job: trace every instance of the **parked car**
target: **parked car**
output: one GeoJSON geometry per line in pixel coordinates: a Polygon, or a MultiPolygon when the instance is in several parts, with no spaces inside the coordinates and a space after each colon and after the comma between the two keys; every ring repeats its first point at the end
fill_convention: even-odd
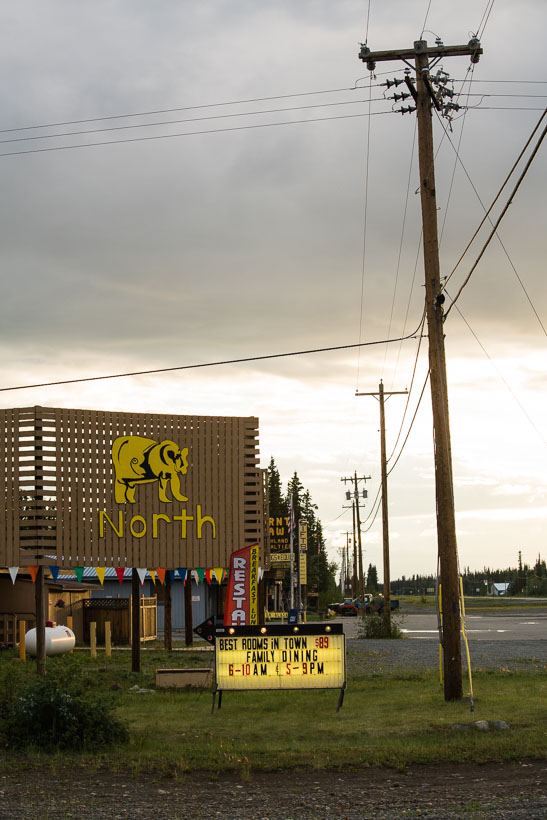
{"type": "Polygon", "coordinates": [[[339,605],[338,610],[338,614],[343,615],[356,616],[358,613],[358,608],[352,600],[348,599],[339,605]]]}

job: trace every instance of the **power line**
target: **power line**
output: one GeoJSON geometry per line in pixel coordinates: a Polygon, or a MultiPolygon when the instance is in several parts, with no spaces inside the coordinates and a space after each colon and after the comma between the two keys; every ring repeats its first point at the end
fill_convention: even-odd
{"type": "Polygon", "coordinates": [[[128,372],[98,376],[63,380],[49,382],[0,388],[0,392],[64,385],[138,376],[205,368],[285,358],[312,354],[354,349],[369,346],[373,346],[415,338],[420,326],[419,324],[414,332],[406,336],[389,340],[380,340],[327,347],[249,357],[244,357],[235,359],[170,367],[128,372]]]}
{"type": "Polygon", "coordinates": [[[287,94],[253,98],[187,106],[183,106],[110,115],[62,121],[58,122],[16,127],[5,129],[0,129],[0,133],[47,128],[62,127],[89,123],[148,116],[211,108],[239,105],[308,96],[335,93],[350,92],[360,89],[356,86],[352,87],[303,92],[298,92],[287,94]]]}
{"type": "Polygon", "coordinates": [[[485,252],[493,237],[496,233],[497,229],[513,200],[537,153],[547,132],[547,125],[543,130],[533,151],[526,164],[524,169],[516,183],[507,202],[497,220],[494,224],[488,237],[466,278],[460,287],[455,297],[452,299],[451,304],[445,314],[445,319],[459,298],[463,290],[466,286],[485,252]]]}
{"type": "Polygon", "coordinates": [[[88,143],[59,146],[0,153],[0,157],[52,152],[101,146],[123,144],[174,138],[232,132],[284,126],[289,125],[330,121],[334,120],[349,119],[386,114],[394,114],[398,112],[390,110],[377,112],[341,115],[330,117],[305,119],[272,123],[256,124],[234,127],[168,134],[130,138],[118,140],[111,140],[88,143]]]}
{"type": "MultiPolygon", "coordinates": [[[[358,99],[327,103],[320,103],[313,105],[289,107],[282,108],[211,115],[207,116],[182,119],[157,121],[127,125],[120,125],[103,128],[89,129],[51,134],[16,137],[0,140],[0,144],[51,139],[57,139],[63,137],[137,129],[144,128],[158,127],[177,124],[199,122],[231,118],[256,116],[263,114],[273,114],[347,105],[357,105],[368,101],[358,99]]],[[[384,97],[370,100],[370,102],[386,102],[384,97]]]]}

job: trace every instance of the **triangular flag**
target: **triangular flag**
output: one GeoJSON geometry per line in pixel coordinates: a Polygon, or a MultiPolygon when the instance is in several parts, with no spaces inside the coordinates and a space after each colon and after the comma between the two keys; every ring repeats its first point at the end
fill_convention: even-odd
{"type": "Polygon", "coordinates": [[[205,569],[203,568],[197,568],[195,571],[198,577],[198,582],[202,584],[205,578],[205,569]]]}
{"type": "Polygon", "coordinates": [[[185,583],[187,574],[187,569],[185,568],[179,568],[181,567],[177,568],[177,571],[182,582],[185,583]]]}
{"type": "Polygon", "coordinates": [[[169,577],[171,581],[171,583],[173,583],[175,579],[175,570],[171,569],[172,570],[167,570],[167,574],[169,577]]]}
{"type": "Polygon", "coordinates": [[[101,567],[96,567],[95,570],[96,573],[98,578],[101,585],[104,585],[104,580],[106,569],[107,568],[101,567]]]}
{"type": "Polygon", "coordinates": [[[115,570],[120,586],[123,582],[125,573],[125,568],[121,567],[116,567],[115,570]]]}
{"type": "Polygon", "coordinates": [[[56,583],[59,572],[59,567],[55,566],[50,566],[48,567],[51,573],[54,583],[55,581],[56,583]]]}
{"type": "Polygon", "coordinates": [[[159,580],[162,585],[164,584],[165,578],[166,569],[164,568],[157,568],[156,571],[159,580]]]}
{"type": "Polygon", "coordinates": [[[156,584],[156,574],[154,570],[149,570],[149,573],[151,578],[154,585],[156,584]]]}
{"type": "Polygon", "coordinates": [[[205,577],[209,585],[211,582],[212,574],[212,570],[208,569],[206,570],[205,571],[205,577]]]}
{"type": "Polygon", "coordinates": [[[190,571],[191,573],[192,578],[196,584],[199,584],[200,581],[199,576],[197,572],[198,571],[194,569],[190,571]]]}
{"type": "Polygon", "coordinates": [[[81,583],[82,581],[84,571],[84,567],[73,567],[74,571],[78,581],[79,582],[81,583]]]}
{"type": "Polygon", "coordinates": [[[137,573],[141,583],[141,585],[144,585],[145,577],[146,577],[147,569],[145,568],[137,568],[137,573]]]}
{"type": "Polygon", "coordinates": [[[259,567],[258,574],[258,581],[259,583],[262,579],[264,574],[264,569],[261,567],[259,567]]]}
{"type": "Polygon", "coordinates": [[[31,577],[33,583],[35,583],[39,567],[37,566],[29,566],[28,569],[30,573],[31,577]]]}
{"type": "Polygon", "coordinates": [[[19,568],[17,567],[9,567],[9,571],[12,581],[13,585],[15,582],[18,572],[19,568]]]}
{"type": "Polygon", "coordinates": [[[221,584],[223,576],[224,570],[223,568],[217,567],[218,568],[213,568],[213,572],[216,579],[219,584],[221,584]]]}

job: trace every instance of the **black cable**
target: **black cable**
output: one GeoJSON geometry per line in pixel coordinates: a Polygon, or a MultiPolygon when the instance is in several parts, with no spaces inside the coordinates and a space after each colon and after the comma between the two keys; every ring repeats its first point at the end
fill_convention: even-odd
{"type": "MultiPolygon", "coordinates": [[[[28,130],[62,127],[87,123],[100,122],[118,119],[126,119],[136,117],[141,117],[195,110],[270,101],[300,97],[334,93],[351,92],[362,88],[355,85],[352,87],[304,92],[247,99],[189,106],[184,106],[113,115],[79,119],[27,126],[15,127],[7,129],[0,129],[0,133],[5,133],[28,130]]],[[[382,84],[376,84],[376,88],[382,84]]]]}
{"type": "Polygon", "coordinates": [[[163,373],[228,365],[292,357],[296,356],[353,349],[369,346],[374,346],[416,338],[416,333],[420,330],[421,321],[414,332],[406,336],[389,340],[380,340],[343,345],[272,354],[211,362],[162,368],[83,378],[62,380],[58,381],[0,388],[0,392],[55,386],[104,380],[163,373]]]}
{"type": "Polygon", "coordinates": [[[240,131],[262,128],[266,128],[297,124],[312,123],[385,114],[398,113],[390,110],[379,112],[343,115],[328,117],[260,124],[188,132],[131,138],[98,142],[52,147],[0,153],[0,157],[60,151],[110,145],[123,144],[174,138],[240,131]]]}
{"type": "Polygon", "coordinates": [[[547,132],[547,125],[543,130],[516,184],[513,189],[507,202],[493,226],[477,258],[473,264],[467,276],[452,301],[445,314],[445,320],[451,309],[455,304],[469,281],[497,230],[501,222],[513,200],[535,157],[543,141],[547,132]]]}
{"type": "MultiPolygon", "coordinates": [[[[267,109],[259,111],[251,111],[221,114],[183,119],[157,121],[127,125],[122,125],[100,128],[41,135],[8,138],[0,140],[0,144],[16,143],[20,142],[42,140],[99,133],[165,126],[177,124],[199,122],[231,118],[256,116],[263,114],[273,114],[347,105],[356,105],[369,101],[359,100],[348,100],[344,101],[274,109],[267,109]]],[[[386,102],[385,98],[381,97],[370,100],[376,102],[386,102]]]]}

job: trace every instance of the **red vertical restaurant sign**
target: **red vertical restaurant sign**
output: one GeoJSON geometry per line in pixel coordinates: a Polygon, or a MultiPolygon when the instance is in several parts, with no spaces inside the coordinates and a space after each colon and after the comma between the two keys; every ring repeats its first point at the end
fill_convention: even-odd
{"type": "Polygon", "coordinates": [[[258,625],[258,577],[259,545],[254,544],[232,552],[231,556],[224,619],[224,626],[258,625]]]}

